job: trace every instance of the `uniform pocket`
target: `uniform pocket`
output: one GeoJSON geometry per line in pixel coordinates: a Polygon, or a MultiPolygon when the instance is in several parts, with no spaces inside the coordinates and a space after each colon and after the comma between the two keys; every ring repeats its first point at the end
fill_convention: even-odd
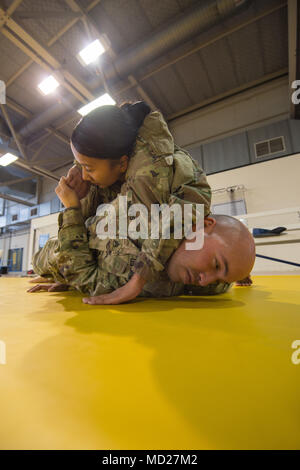
{"type": "Polygon", "coordinates": [[[131,269],[139,253],[139,249],[135,245],[130,239],[108,239],[102,240],[98,237],[94,237],[89,240],[89,247],[97,251],[98,253],[98,262],[99,266],[104,271],[111,274],[129,279],[132,273],[131,269]]]}
{"type": "Polygon", "coordinates": [[[111,240],[111,250],[109,254],[105,257],[104,263],[106,268],[110,273],[129,279],[132,273],[131,270],[139,254],[139,249],[135,245],[130,239],[126,238],[127,239],[121,239],[111,240]]]}
{"type": "Polygon", "coordinates": [[[109,251],[109,245],[111,241],[110,239],[101,239],[97,236],[93,237],[92,236],[89,240],[89,248],[97,250],[102,252],[109,251]]]}

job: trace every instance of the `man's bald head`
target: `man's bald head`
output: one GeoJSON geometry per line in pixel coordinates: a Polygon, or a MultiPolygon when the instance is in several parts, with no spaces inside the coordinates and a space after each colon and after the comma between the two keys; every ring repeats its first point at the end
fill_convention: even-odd
{"type": "Polygon", "coordinates": [[[255,262],[255,244],[253,236],[245,225],[237,219],[233,217],[225,215],[214,215],[211,217],[217,221],[213,228],[212,232],[223,241],[228,246],[228,253],[230,256],[233,270],[233,263],[239,279],[242,279],[250,274],[251,271],[255,262]]]}
{"type": "Polygon", "coordinates": [[[167,268],[168,275],[174,282],[183,282],[186,284],[207,285],[218,280],[229,282],[233,282],[244,278],[249,275],[254,264],[255,260],[255,245],[253,237],[245,225],[238,220],[232,217],[224,215],[213,215],[204,219],[204,244],[202,249],[198,250],[186,250],[186,240],[184,240],[169,261],[167,268]]]}

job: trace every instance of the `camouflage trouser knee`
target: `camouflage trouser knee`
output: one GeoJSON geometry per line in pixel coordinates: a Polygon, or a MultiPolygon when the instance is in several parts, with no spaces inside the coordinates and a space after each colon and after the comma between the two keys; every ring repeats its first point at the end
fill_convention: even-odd
{"type": "Polygon", "coordinates": [[[56,261],[56,254],[58,246],[58,241],[57,237],[48,240],[42,249],[41,247],[33,256],[32,259],[33,271],[41,276],[48,277],[53,277],[55,281],[64,283],[66,281],[60,273],[59,268],[56,261]]]}
{"type": "MultiPolygon", "coordinates": [[[[33,256],[32,261],[34,272],[41,276],[48,277],[52,277],[54,281],[66,284],[83,293],[91,295],[99,295],[110,292],[125,284],[125,280],[119,285],[116,275],[112,274],[106,269],[100,270],[99,268],[94,270],[91,274],[90,279],[87,279],[86,272],[79,270],[75,279],[74,278],[73,274],[76,274],[76,267],[73,262],[69,264],[73,267],[66,271],[66,255],[60,252],[58,239],[56,237],[48,240],[43,248],[39,249],[33,256]],[[63,273],[66,273],[68,277],[64,277],[63,273]]],[[[82,256],[80,256],[80,250],[77,254],[79,260],[77,265],[82,268],[82,256]]],[[[118,266],[114,258],[115,267],[117,268],[118,266]]],[[[67,260],[71,261],[71,257],[67,260]]]]}
{"type": "Polygon", "coordinates": [[[206,295],[214,295],[221,294],[227,292],[232,285],[232,283],[222,282],[216,282],[210,284],[206,286],[202,286],[186,285],[184,288],[184,294],[187,295],[195,295],[193,296],[201,295],[205,296],[206,295]]]}

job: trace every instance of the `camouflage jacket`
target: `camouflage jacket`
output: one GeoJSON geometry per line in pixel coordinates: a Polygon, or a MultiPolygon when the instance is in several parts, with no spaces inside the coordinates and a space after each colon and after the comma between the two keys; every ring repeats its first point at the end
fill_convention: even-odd
{"type": "MultiPolygon", "coordinates": [[[[93,296],[110,292],[126,284],[132,276],[134,271],[134,266],[140,254],[140,248],[130,238],[102,240],[97,237],[94,230],[94,221],[87,228],[80,208],[69,208],[59,214],[59,224],[58,239],[49,239],[43,248],[34,255],[33,264],[35,272],[41,275],[52,275],[56,281],[67,283],[83,293],[93,296]]],[[[147,281],[140,295],[144,297],[167,297],[184,294],[199,295],[211,295],[225,292],[230,285],[226,283],[214,283],[206,287],[185,285],[172,282],[164,269],[158,273],[156,281],[147,281]]]]}
{"type": "MultiPolygon", "coordinates": [[[[151,204],[169,204],[178,203],[182,206],[186,203],[196,203],[204,205],[204,215],[206,216],[210,213],[211,191],[204,172],[188,153],[176,145],[165,121],[160,113],[156,111],[147,115],[139,131],[134,149],[129,161],[124,183],[117,182],[108,188],[103,189],[95,185],[91,185],[88,195],[81,201],[82,213],[84,220],[95,216],[99,204],[115,201],[116,196],[120,194],[127,197],[128,205],[142,203],[151,211],[151,204]]],[[[140,252],[133,267],[133,271],[139,274],[147,281],[156,281],[159,272],[163,270],[168,259],[182,241],[172,237],[172,225],[171,228],[171,239],[161,239],[157,242],[150,239],[143,242],[140,247],[140,252]]],[[[91,226],[95,220],[87,222],[91,226]]],[[[118,204],[115,209],[118,211],[118,204]]]]}

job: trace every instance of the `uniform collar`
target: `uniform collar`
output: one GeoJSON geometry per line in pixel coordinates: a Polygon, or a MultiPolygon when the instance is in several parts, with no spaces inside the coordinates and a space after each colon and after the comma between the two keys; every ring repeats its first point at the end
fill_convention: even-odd
{"type": "Polygon", "coordinates": [[[148,114],[145,119],[140,129],[138,134],[138,138],[148,144],[150,148],[152,154],[156,156],[168,155],[172,155],[174,152],[174,140],[169,130],[166,122],[160,112],[155,111],[148,114]]]}

